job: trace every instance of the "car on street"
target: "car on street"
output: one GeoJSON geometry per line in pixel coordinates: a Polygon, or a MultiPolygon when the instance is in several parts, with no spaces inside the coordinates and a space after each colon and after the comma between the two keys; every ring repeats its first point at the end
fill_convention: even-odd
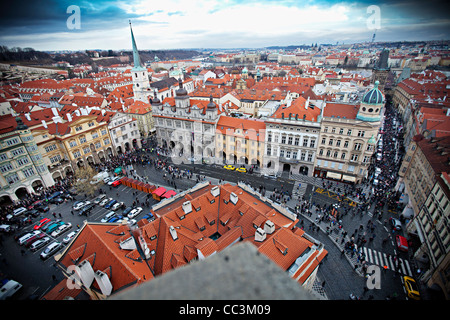
{"type": "Polygon", "coordinates": [[[246,173],[247,171],[248,170],[244,167],[239,167],[241,168],[237,168],[236,171],[239,172],[246,173]]]}
{"type": "Polygon", "coordinates": [[[28,210],[24,207],[21,207],[16,209],[13,212],[13,216],[18,216],[22,214],[28,210]]]}
{"type": "Polygon", "coordinates": [[[138,207],[134,209],[126,216],[131,219],[135,217],[141,213],[143,209],[140,207],[138,207]]]}
{"type": "Polygon", "coordinates": [[[124,203],[122,202],[118,202],[114,204],[111,208],[111,210],[115,211],[124,205],[124,203]]]}
{"type": "Polygon", "coordinates": [[[118,201],[114,199],[113,199],[104,206],[105,209],[109,209],[118,201]]]}
{"type": "Polygon", "coordinates": [[[416,300],[420,300],[420,295],[418,286],[414,279],[408,276],[403,276],[404,284],[408,298],[410,298],[416,300]]]}
{"type": "Polygon", "coordinates": [[[41,248],[45,245],[51,241],[51,238],[47,236],[40,239],[39,239],[31,244],[30,249],[30,250],[34,252],[41,248]]]}
{"type": "Polygon", "coordinates": [[[19,245],[24,245],[28,239],[29,239],[42,233],[41,231],[37,230],[32,232],[27,233],[19,238],[18,241],[19,245]]]}
{"type": "Polygon", "coordinates": [[[0,232],[4,233],[8,233],[12,231],[11,225],[3,224],[1,225],[0,226],[0,232]]]}
{"type": "Polygon", "coordinates": [[[103,207],[111,201],[114,199],[111,198],[106,198],[102,200],[99,204],[99,205],[103,207]]]}
{"type": "Polygon", "coordinates": [[[115,212],[113,211],[111,211],[109,212],[105,215],[103,219],[101,219],[101,222],[104,223],[109,222],[107,221],[115,215],[115,212]]]}
{"type": "Polygon", "coordinates": [[[111,178],[109,177],[105,177],[103,180],[104,183],[106,184],[110,182],[111,180],[111,178]]]}
{"type": "Polygon", "coordinates": [[[41,252],[40,257],[40,258],[44,260],[48,258],[55,253],[61,248],[61,243],[59,242],[54,242],[49,245],[41,252]]]}
{"type": "Polygon", "coordinates": [[[70,232],[65,238],[64,236],[63,243],[66,244],[67,244],[74,239],[77,233],[76,231],[74,231],[70,232]]]}
{"type": "Polygon", "coordinates": [[[51,233],[51,236],[55,238],[59,236],[67,231],[71,228],[72,228],[72,224],[69,222],[70,223],[66,223],[58,227],[58,229],[57,229],[51,233]]]}
{"type": "Polygon", "coordinates": [[[51,222],[51,219],[47,218],[44,218],[40,220],[38,224],[36,224],[33,228],[34,230],[38,230],[43,226],[48,223],[51,222]]]}
{"type": "Polygon", "coordinates": [[[235,167],[231,165],[226,165],[225,164],[224,169],[229,170],[235,170],[235,167]]]}
{"type": "Polygon", "coordinates": [[[402,229],[402,227],[401,223],[398,219],[394,218],[391,217],[389,220],[392,228],[397,231],[402,229]]]}
{"type": "Polygon", "coordinates": [[[405,237],[398,235],[396,235],[396,244],[399,251],[408,252],[408,248],[409,248],[407,239],[405,237]]]}

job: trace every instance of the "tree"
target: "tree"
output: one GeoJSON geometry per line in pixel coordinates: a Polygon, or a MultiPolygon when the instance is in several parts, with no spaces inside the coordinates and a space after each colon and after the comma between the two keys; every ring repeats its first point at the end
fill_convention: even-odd
{"type": "Polygon", "coordinates": [[[93,177],[98,174],[93,168],[87,165],[83,168],[79,168],[75,173],[75,187],[78,193],[85,194],[91,197],[95,194],[101,185],[103,185],[103,181],[96,184],[89,183],[93,180],[93,177]]]}

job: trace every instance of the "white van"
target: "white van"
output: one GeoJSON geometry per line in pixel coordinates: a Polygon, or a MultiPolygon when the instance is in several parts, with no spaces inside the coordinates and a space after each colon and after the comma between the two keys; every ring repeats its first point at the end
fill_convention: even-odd
{"type": "Polygon", "coordinates": [[[13,215],[16,216],[20,215],[26,211],[28,210],[24,207],[19,207],[21,208],[18,208],[13,211],[13,215]]]}
{"type": "Polygon", "coordinates": [[[106,223],[111,217],[115,215],[115,211],[110,211],[110,212],[105,215],[105,216],[101,221],[102,223],[106,223]]]}
{"type": "Polygon", "coordinates": [[[12,280],[10,280],[0,288],[0,300],[5,300],[12,297],[14,294],[22,288],[22,285],[16,281],[12,280]]]}
{"type": "Polygon", "coordinates": [[[1,225],[0,226],[0,232],[9,233],[11,230],[11,226],[9,225],[3,224],[1,225]]]}

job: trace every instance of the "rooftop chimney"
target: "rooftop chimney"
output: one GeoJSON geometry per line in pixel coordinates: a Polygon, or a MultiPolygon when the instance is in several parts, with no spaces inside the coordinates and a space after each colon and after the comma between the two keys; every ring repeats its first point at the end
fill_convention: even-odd
{"type": "Polygon", "coordinates": [[[238,196],[233,192],[231,192],[230,195],[230,201],[234,204],[236,204],[238,201],[238,196]]]}
{"type": "Polygon", "coordinates": [[[186,215],[187,214],[189,213],[192,212],[192,205],[190,201],[187,201],[182,204],[182,208],[186,215]]]}
{"type": "Polygon", "coordinates": [[[48,127],[45,120],[41,120],[42,123],[45,129],[46,128],[47,130],[48,127]]]}
{"type": "Polygon", "coordinates": [[[170,226],[169,229],[169,231],[174,241],[178,239],[176,230],[175,230],[174,226],[170,226]]]}
{"type": "Polygon", "coordinates": [[[67,116],[67,120],[70,122],[72,122],[72,117],[70,113],[67,113],[66,116],[67,116]]]}
{"type": "Polygon", "coordinates": [[[29,113],[25,113],[25,116],[28,121],[31,121],[31,118],[29,113]]]}
{"type": "Polygon", "coordinates": [[[110,280],[108,276],[103,272],[99,270],[97,270],[94,275],[94,277],[101,291],[105,296],[109,296],[111,293],[113,288],[110,280]]]}
{"type": "Polygon", "coordinates": [[[261,242],[265,240],[266,238],[266,233],[263,229],[259,228],[257,228],[255,232],[255,241],[261,242]]]}
{"type": "Polygon", "coordinates": [[[273,222],[269,220],[267,220],[264,225],[264,231],[268,234],[272,234],[275,230],[275,226],[273,222]]]}
{"type": "Polygon", "coordinates": [[[214,197],[218,197],[216,196],[220,195],[220,188],[217,186],[216,186],[211,189],[211,193],[214,197]]]}

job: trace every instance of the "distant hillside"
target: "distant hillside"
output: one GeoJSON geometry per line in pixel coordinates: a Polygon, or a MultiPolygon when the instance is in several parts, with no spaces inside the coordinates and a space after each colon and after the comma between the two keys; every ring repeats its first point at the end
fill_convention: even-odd
{"type": "Polygon", "coordinates": [[[20,47],[9,48],[5,46],[0,46],[0,62],[23,62],[43,64],[47,64],[52,63],[53,60],[51,56],[47,53],[39,51],[36,51],[32,48],[18,48],[20,47]]]}

